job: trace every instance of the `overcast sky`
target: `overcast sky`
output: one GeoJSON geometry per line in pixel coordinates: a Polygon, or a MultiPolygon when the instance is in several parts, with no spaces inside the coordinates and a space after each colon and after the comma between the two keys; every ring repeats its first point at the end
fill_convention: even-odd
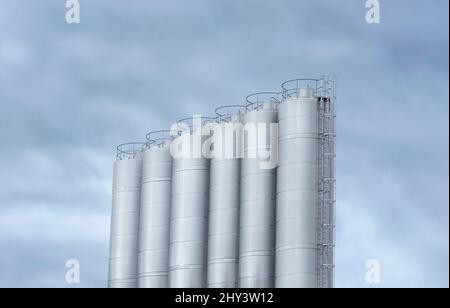
{"type": "Polygon", "coordinates": [[[65,23],[66,8],[63,0],[30,1],[20,0],[1,0],[0,8],[0,287],[65,287],[65,261],[71,258],[79,259],[81,267],[81,287],[105,287],[107,280],[109,228],[112,168],[116,144],[142,140],[147,131],[167,128],[176,120],[194,113],[211,114],[216,106],[241,103],[247,94],[258,91],[277,91],[282,81],[298,77],[315,77],[332,72],[338,76],[337,158],[337,218],[336,285],[340,287],[371,287],[365,283],[366,260],[377,259],[381,266],[381,287],[449,287],[449,156],[448,129],[449,123],[448,0],[381,0],[381,24],[368,24],[365,20],[365,0],[291,0],[197,0],[119,1],[81,0],[81,24],[65,23]]]}

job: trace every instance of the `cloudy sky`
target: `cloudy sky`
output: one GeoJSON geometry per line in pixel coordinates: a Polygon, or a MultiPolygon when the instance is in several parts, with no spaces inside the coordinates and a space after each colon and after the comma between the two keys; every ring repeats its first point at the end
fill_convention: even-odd
{"type": "Polygon", "coordinates": [[[65,261],[71,258],[79,259],[81,267],[81,287],[106,287],[112,171],[115,145],[128,141],[142,140],[146,132],[167,127],[176,120],[194,113],[210,114],[216,106],[241,103],[250,92],[278,90],[282,81],[298,77],[317,77],[325,73],[335,73],[338,78],[337,159],[337,228],[336,285],[340,287],[371,287],[365,283],[366,260],[377,259],[381,266],[381,287],[449,287],[449,156],[448,129],[449,121],[448,0],[381,0],[381,24],[368,24],[365,20],[365,0],[285,0],[175,0],[133,1],[81,0],[81,24],[66,24],[65,0],[28,1],[24,0],[1,0],[0,8],[0,287],[65,287],[65,261]]]}

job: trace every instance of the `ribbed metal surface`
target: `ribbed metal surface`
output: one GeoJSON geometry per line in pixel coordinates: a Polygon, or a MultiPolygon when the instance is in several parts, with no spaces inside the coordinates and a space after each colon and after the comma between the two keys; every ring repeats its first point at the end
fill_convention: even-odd
{"type": "Polygon", "coordinates": [[[140,194],[142,162],[142,158],[119,159],[114,163],[113,190],[110,249],[109,272],[108,286],[113,288],[120,287],[125,287],[134,288],[137,284],[138,233],[139,223],[140,194]]]}
{"type": "Polygon", "coordinates": [[[238,286],[239,211],[240,193],[240,161],[238,149],[241,141],[242,132],[241,115],[234,115],[229,123],[223,122],[216,124],[213,137],[214,146],[217,151],[216,155],[211,158],[210,193],[209,224],[207,286],[211,288],[234,288],[238,286]]]}
{"type": "Polygon", "coordinates": [[[277,173],[277,212],[276,235],[276,287],[286,287],[313,288],[317,287],[317,261],[318,201],[318,104],[318,100],[313,95],[313,89],[300,89],[298,95],[288,97],[279,106],[279,163],[277,173]]]}
{"type": "Polygon", "coordinates": [[[147,149],[144,153],[142,180],[140,225],[139,232],[138,284],[142,288],[166,288],[168,284],[169,235],[170,204],[171,196],[172,160],[169,144],[164,144],[147,149]]]}
{"type": "MultiPolygon", "coordinates": [[[[261,169],[261,159],[255,158],[248,158],[248,153],[250,148],[247,136],[244,145],[244,156],[241,167],[241,190],[240,213],[239,284],[239,287],[248,288],[269,288],[274,286],[274,261],[275,217],[276,169],[261,169]]],[[[277,122],[276,103],[266,103],[256,110],[249,111],[244,118],[244,122],[246,126],[250,123],[261,123],[268,124],[277,122]]],[[[270,126],[266,125],[268,131],[270,126]]],[[[266,136],[270,136],[269,131],[266,136]]]]}
{"type": "MultiPolygon", "coordinates": [[[[207,220],[209,197],[209,160],[204,158],[174,158],[173,165],[170,232],[169,257],[169,287],[180,288],[201,288],[206,287],[207,220]]],[[[179,141],[178,138],[184,138],[193,145],[192,137],[188,132],[175,139],[174,143],[179,141]]],[[[199,148],[192,151],[199,151],[199,148]]]]}

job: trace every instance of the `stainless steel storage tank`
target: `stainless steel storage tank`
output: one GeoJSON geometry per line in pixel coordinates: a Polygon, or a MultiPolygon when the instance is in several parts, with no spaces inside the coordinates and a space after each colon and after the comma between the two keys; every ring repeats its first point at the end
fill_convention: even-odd
{"type": "Polygon", "coordinates": [[[108,286],[112,288],[134,288],[137,284],[138,233],[139,223],[140,194],[142,166],[142,157],[143,143],[129,143],[118,146],[117,159],[114,164],[113,185],[112,214],[111,222],[109,272],[108,286]]]}
{"type": "Polygon", "coordinates": [[[209,219],[207,287],[212,288],[236,288],[238,284],[239,230],[240,175],[240,166],[242,135],[242,117],[245,113],[245,106],[235,105],[229,105],[216,109],[217,119],[213,133],[213,153],[211,159],[210,190],[209,219]]]}
{"type": "Polygon", "coordinates": [[[144,152],[141,194],[140,224],[139,231],[138,279],[138,286],[142,288],[168,288],[169,233],[172,168],[172,158],[170,152],[170,146],[171,138],[170,131],[157,131],[147,134],[147,148],[144,152]]]}
{"type": "Polygon", "coordinates": [[[271,136],[271,129],[277,121],[277,102],[276,97],[278,93],[267,92],[252,95],[247,98],[247,112],[244,118],[244,155],[241,165],[241,185],[240,218],[239,275],[239,287],[246,288],[269,288],[274,286],[274,260],[275,224],[276,168],[268,168],[263,166],[265,158],[260,154],[267,150],[268,140],[271,136]],[[263,133],[264,142],[259,142],[258,133],[263,133]]]}
{"type": "MultiPolygon", "coordinates": [[[[172,151],[173,161],[170,233],[169,256],[169,287],[180,288],[201,288],[206,287],[207,235],[207,221],[209,197],[209,159],[204,157],[201,149],[205,136],[195,130],[202,128],[188,124],[188,130],[180,132],[179,136],[175,137],[172,144],[172,151]],[[177,156],[181,153],[173,152],[180,144],[182,148],[190,148],[187,155],[177,156]]],[[[179,120],[180,125],[186,123],[188,119],[179,120]]],[[[202,124],[207,120],[201,119],[202,124]]]]}
{"type": "Polygon", "coordinates": [[[297,88],[294,92],[288,92],[279,107],[279,164],[277,174],[277,198],[276,287],[306,287],[313,288],[317,287],[317,252],[318,244],[317,240],[318,220],[318,187],[319,183],[318,174],[318,101],[314,94],[315,87],[297,88]]]}
{"type": "Polygon", "coordinates": [[[276,236],[276,287],[297,287],[302,288],[333,287],[333,234],[334,172],[333,168],[334,148],[329,143],[333,144],[334,135],[332,131],[333,112],[330,108],[332,104],[332,86],[323,80],[309,79],[297,79],[283,83],[283,100],[279,106],[279,163],[277,173],[277,213],[276,236]]]}

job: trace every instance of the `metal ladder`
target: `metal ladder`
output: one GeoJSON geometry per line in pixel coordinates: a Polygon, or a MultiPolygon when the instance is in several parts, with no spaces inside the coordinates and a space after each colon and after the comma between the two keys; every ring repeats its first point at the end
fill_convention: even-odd
{"type": "Polygon", "coordinates": [[[318,276],[317,283],[319,288],[332,288],[334,285],[334,239],[335,217],[334,213],[335,201],[335,169],[334,160],[335,158],[334,145],[335,134],[334,129],[334,121],[335,115],[334,111],[335,95],[335,83],[333,79],[324,78],[320,80],[316,95],[318,96],[318,122],[319,144],[318,154],[319,196],[319,207],[318,216],[319,220],[318,235],[318,256],[317,261],[318,271],[318,276]]]}

